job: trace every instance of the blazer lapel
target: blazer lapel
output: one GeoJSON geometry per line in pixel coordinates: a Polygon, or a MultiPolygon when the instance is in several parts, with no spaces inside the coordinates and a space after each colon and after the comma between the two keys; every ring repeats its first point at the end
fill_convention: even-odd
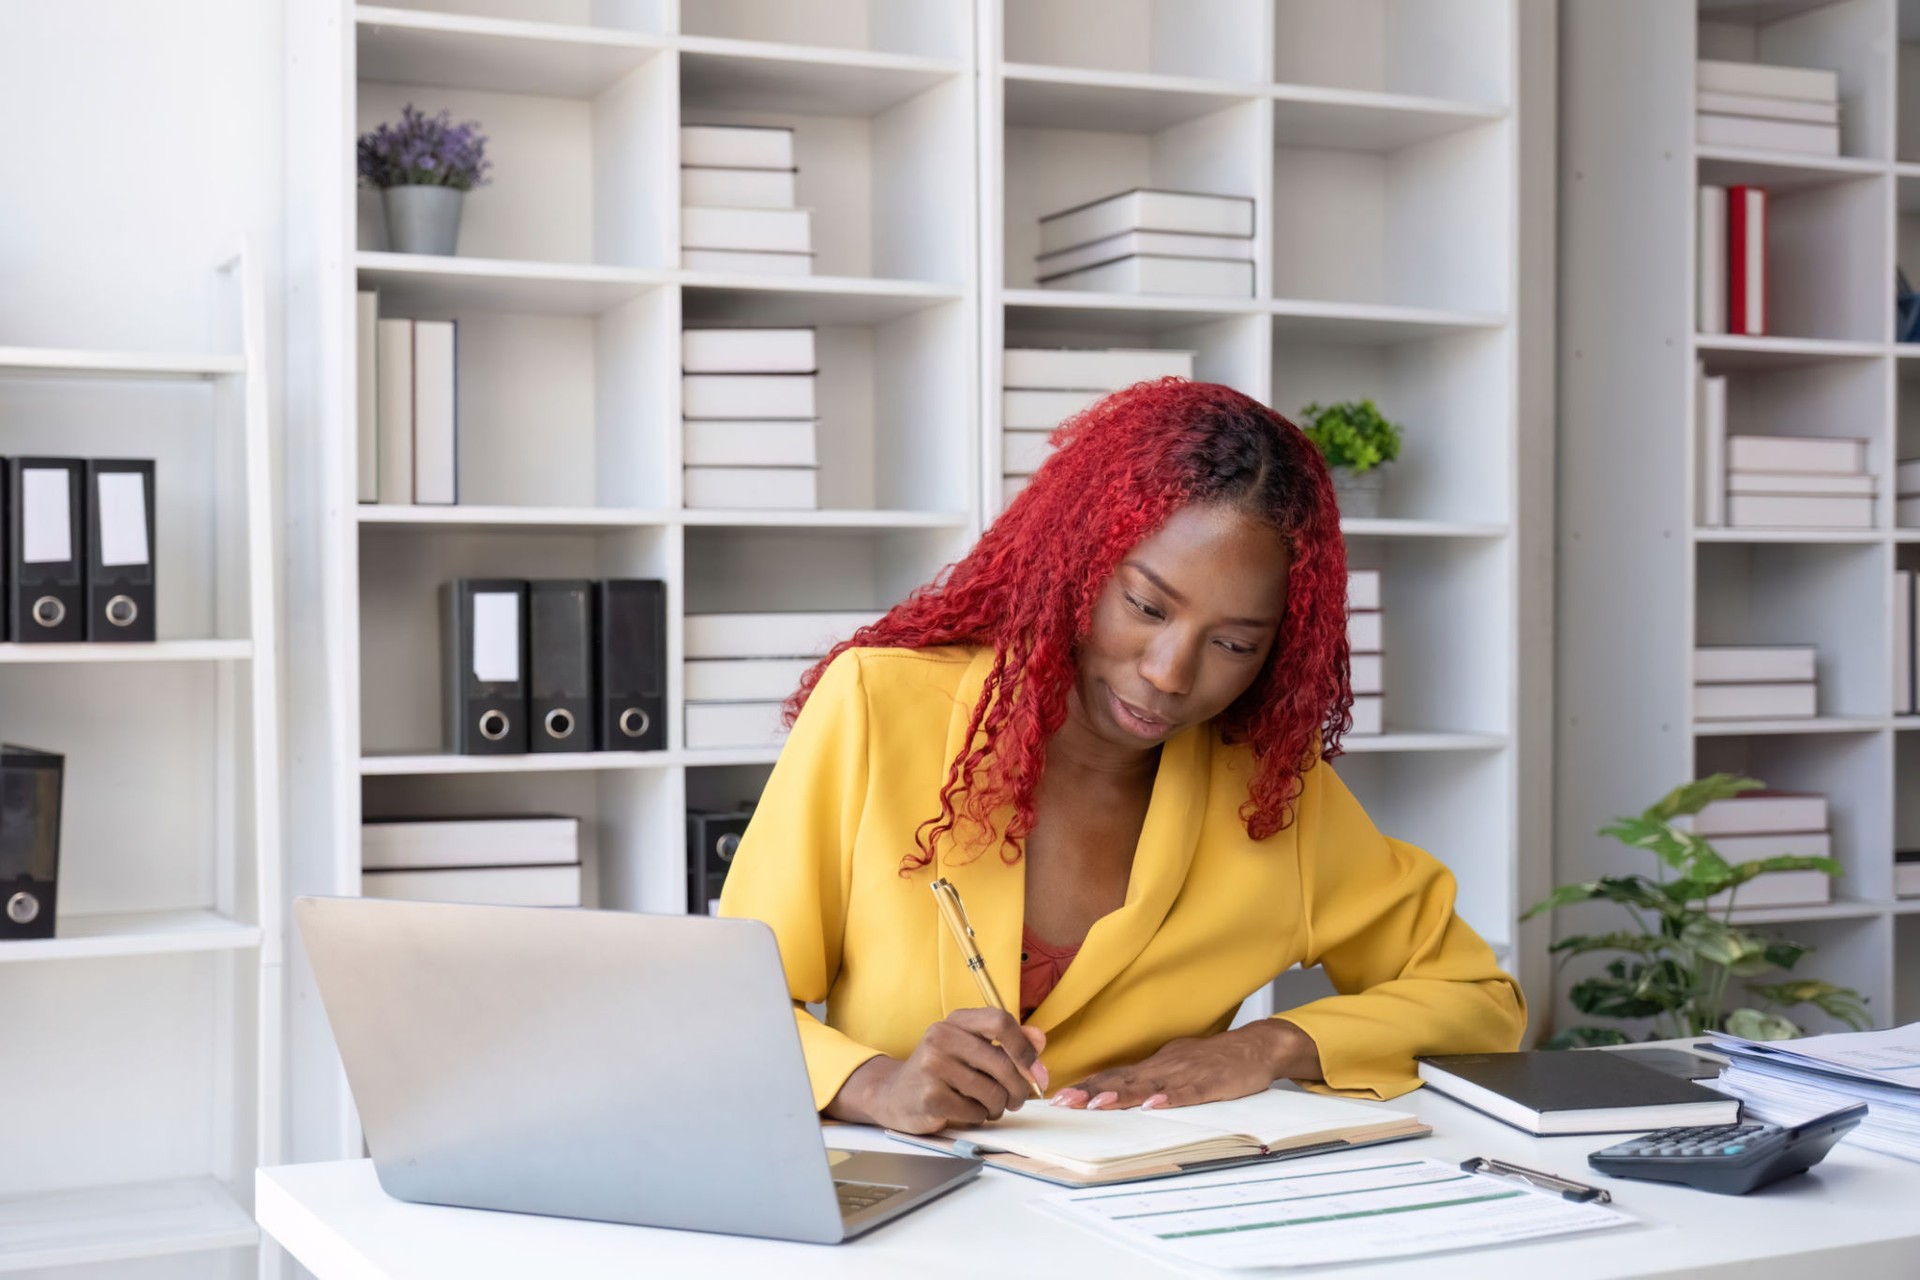
{"type": "Polygon", "coordinates": [[[1164,920],[1185,881],[1197,844],[1208,797],[1211,762],[1211,726],[1202,724],[1183,731],[1164,744],[1151,798],[1131,869],[1126,899],[1120,908],[1097,921],[1058,982],[1028,1023],[1049,1032],[1080,1010],[1140,954],[1164,920]]]}

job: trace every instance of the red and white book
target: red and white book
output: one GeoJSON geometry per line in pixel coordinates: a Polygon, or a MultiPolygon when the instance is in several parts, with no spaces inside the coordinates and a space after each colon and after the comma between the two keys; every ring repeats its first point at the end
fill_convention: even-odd
{"type": "Polygon", "coordinates": [[[1728,188],[1729,297],[1728,306],[1728,333],[1760,337],[1767,332],[1766,295],[1766,244],[1767,194],[1765,189],[1748,185],[1736,185],[1728,188]]]}

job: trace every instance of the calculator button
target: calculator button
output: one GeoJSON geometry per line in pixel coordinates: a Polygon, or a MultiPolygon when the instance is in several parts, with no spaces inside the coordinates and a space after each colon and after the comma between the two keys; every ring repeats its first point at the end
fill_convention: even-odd
{"type": "Polygon", "coordinates": [[[1721,1154],[1729,1156],[1737,1155],[1743,1152],[1747,1149],[1745,1144],[1739,1143],[1726,1146],[1721,1149],[1721,1154]]]}

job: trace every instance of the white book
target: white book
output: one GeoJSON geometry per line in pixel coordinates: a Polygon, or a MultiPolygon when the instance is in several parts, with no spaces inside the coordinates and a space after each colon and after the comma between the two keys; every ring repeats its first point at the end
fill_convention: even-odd
{"type": "Polygon", "coordinates": [[[1383,614],[1379,612],[1351,612],[1348,616],[1348,636],[1350,653],[1378,653],[1383,651],[1383,614]]]}
{"type": "Polygon", "coordinates": [[[357,502],[372,503],[379,501],[379,404],[377,371],[378,357],[378,292],[363,290],[356,294],[356,355],[357,377],[356,417],[357,435],[357,502]]]}
{"type": "Polygon", "coordinates": [[[1743,116],[1831,125],[1839,124],[1839,105],[1837,101],[1817,101],[1752,94],[1701,91],[1696,94],[1697,111],[1719,115],[1743,116]]]}
{"type": "Polygon", "coordinates": [[[1873,497],[1875,491],[1874,478],[1865,474],[1843,475],[1815,473],[1794,473],[1733,471],[1727,477],[1727,489],[1730,494],[1873,497]]]}
{"type": "Polygon", "coordinates": [[[1378,611],[1381,607],[1381,571],[1374,569],[1357,569],[1348,571],[1348,585],[1347,606],[1350,611],[1378,611]]]}
{"type": "Polygon", "coordinates": [[[1920,854],[1913,851],[1898,851],[1895,856],[1894,879],[1894,892],[1896,896],[1903,897],[1920,896],[1920,854]]]}
{"type": "Polygon", "coordinates": [[[1817,715],[1817,686],[1812,682],[1797,683],[1753,683],[1695,684],[1693,691],[1693,714],[1699,720],[1785,719],[1812,718],[1817,715]]]}
{"type": "Polygon", "coordinates": [[[1039,255],[1036,259],[1036,274],[1043,276],[1078,270],[1121,258],[1140,255],[1252,261],[1253,254],[1251,236],[1196,235],[1170,232],[1131,231],[1073,247],[1039,255]]]}
{"type": "Polygon", "coordinates": [[[783,701],[796,690],[805,673],[819,659],[803,658],[693,660],[683,664],[684,696],[688,703],[783,701]]]}
{"type": "Polygon", "coordinates": [[[1823,69],[1782,66],[1762,63],[1700,59],[1696,68],[1697,91],[1753,95],[1816,102],[1837,102],[1839,94],[1837,72],[1823,69]]]}
{"type": "Polygon", "coordinates": [[[1708,910],[1723,911],[1731,903],[1740,908],[1814,905],[1832,901],[1832,880],[1825,872],[1811,869],[1765,872],[1733,890],[1724,891],[1705,899],[1708,910]]]}
{"type": "Polygon", "coordinates": [[[685,660],[751,658],[816,658],[824,655],[836,644],[884,615],[879,611],[827,612],[796,612],[688,614],[684,619],[685,660]]]}
{"type": "Polygon", "coordinates": [[[1134,231],[1156,231],[1244,237],[1254,234],[1255,210],[1252,198],[1135,188],[1041,217],[1039,253],[1045,255],[1134,231]]]}
{"type": "Polygon", "coordinates": [[[811,467],[817,465],[816,422],[810,419],[754,420],[702,420],[683,421],[683,462],[688,466],[736,466],[811,467]]]}
{"type": "Polygon", "coordinates": [[[1702,113],[1696,116],[1696,141],[1701,145],[1757,149],[1837,156],[1840,152],[1839,127],[1835,125],[1764,119],[1749,116],[1719,115],[1702,113]]]}
{"type": "Polygon", "coordinates": [[[450,505],[458,502],[457,463],[457,333],[455,321],[415,321],[414,368],[415,431],[414,438],[414,503],[424,505],[450,505]]]}
{"type": "Polygon", "coordinates": [[[1052,452],[1050,443],[1051,433],[1047,431],[1028,431],[1008,430],[1003,432],[1003,474],[1010,476],[1031,476],[1052,452]]]}
{"type": "Polygon", "coordinates": [[[1003,509],[1028,487],[1031,478],[1023,476],[1003,476],[1001,484],[1001,505],[1003,509]]]}
{"type": "Polygon", "coordinates": [[[1704,183],[1698,190],[1696,257],[1696,324],[1698,332],[1704,334],[1723,334],[1727,332],[1727,309],[1728,295],[1727,260],[1728,210],[1726,188],[1704,183]]]}
{"type": "Polygon", "coordinates": [[[817,471],[810,467],[729,467],[687,466],[684,470],[683,505],[689,509],[760,510],[813,510],[818,508],[817,471]]]}
{"type": "Polygon", "coordinates": [[[797,175],[793,169],[766,169],[699,167],[688,166],[681,169],[681,200],[683,205],[765,209],[792,209],[797,203],[797,175]]]}
{"type": "Polygon", "coordinates": [[[811,211],[807,209],[765,209],[706,206],[687,206],[682,209],[681,239],[684,248],[697,249],[790,253],[811,253],[811,211]]]}
{"type": "Polygon", "coordinates": [[[1694,680],[1696,684],[1812,681],[1816,679],[1817,648],[1810,646],[1704,646],[1694,649],[1694,680]]]}
{"type": "Polygon", "coordinates": [[[1384,667],[1382,654],[1351,654],[1350,659],[1350,679],[1351,691],[1356,695],[1384,693],[1384,667]]]}
{"type": "Polygon", "coordinates": [[[782,276],[811,275],[813,270],[813,255],[809,253],[777,252],[719,249],[682,248],[682,267],[687,270],[782,276]]]}
{"type": "Polygon", "coordinates": [[[574,864],[579,862],[579,820],[573,817],[545,816],[438,820],[371,820],[362,825],[361,860],[362,870],[377,870],[574,864]]]}
{"type": "Polygon", "coordinates": [[[1003,392],[1002,407],[1002,426],[1009,430],[1035,430],[1050,431],[1060,423],[1109,393],[1100,391],[1008,390],[1003,392]]]}
{"type": "Polygon", "coordinates": [[[1873,526],[1873,498],[1739,495],[1728,497],[1729,525],[1736,528],[1866,529],[1873,526]]]}
{"type": "Polygon", "coordinates": [[[682,332],[682,368],[684,373],[812,373],[817,370],[814,328],[689,328],[682,332]]]}
{"type": "Polygon", "coordinates": [[[1254,274],[1252,262],[1166,257],[1135,256],[1072,272],[1038,279],[1043,288],[1067,290],[1143,294],[1169,294],[1214,297],[1251,297],[1253,292],[1254,274]]]}
{"type": "Polygon", "coordinates": [[[1757,792],[1712,802],[1695,815],[1675,819],[1675,825],[1705,837],[1731,836],[1788,832],[1822,832],[1830,830],[1826,795],[1813,793],[1757,792]]]}
{"type": "Polygon", "coordinates": [[[582,904],[581,867],[577,863],[569,866],[528,866],[443,869],[362,871],[362,897],[509,906],[578,907],[582,904]]]}
{"type": "Polygon", "coordinates": [[[786,126],[682,125],[680,129],[680,161],[682,165],[758,169],[791,169],[795,166],[792,129],[786,126]]]}
{"type": "Polygon", "coordinates": [[[1902,497],[1920,495],[1920,459],[1903,459],[1896,466],[1896,494],[1902,497]]]}
{"type": "Polygon", "coordinates": [[[688,750],[708,750],[765,747],[783,743],[789,732],[783,722],[783,701],[708,703],[688,703],[685,707],[685,745],[688,750]]]}
{"type": "Polygon", "coordinates": [[[1867,440],[1858,438],[1844,438],[1760,435],[1732,435],[1727,439],[1728,465],[1731,471],[1854,475],[1868,473],[1867,440]]]}
{"type": "Polygon", "coordinates": [[[1745,835],[1717,835],[1710,838],[1714,849],[1730,862],[1736,862],[1780,856],[1807,856],[1832,857],[1832,841],[1830,832],[1821,830],[1802,832],[1775,832],[1745,835]]]}
{"type": "Polygon", "coordinates": [[[1126,349],[1079,349],[1009,348],[1003,351],[1002,385],[1008,389],[1079,390],[1109,393],[1142,381],[1171,376],[1192,379],[1196,352],[1188,350],[1126,349]]]}
{"type": "Polygon", "coordinates": [[[1718,527],[1725,523],[1727,437],[1726,432],[1726,411],[1727,381],[1725,376],[1704,376],[1699,377],[1701,458],[1700,493],[1700,524],[1705,527],[1718,527]]]}
{"type": "Polygon", "coordinates": [[[815,388],[816,379],[814,374],[683,374],[683,417],[691,419],[812,419],[816,417],[815,388]]]}
{"type": "Polygon", "coordinates": [[[1376,736],[1384,733],[1384,698],[1378,694],[1355,695],[1351,706],[1352,724],[1349,735],[1364,736],[1376,736]]]}
{"type": "Polygon", "coordinates": [[[1915,691],[1916,682],[1915,625],[1915,571],[1900,569],[1895,571],[1893,616],[1894,630],[1892,659],[1894,667],[1892,711],[1898,715],[1912,714],[1916,710],[1915,691]]]}
{"type": "Polygon", "coordinates": [[[413,343],[415,322],[405,319],[379,319],[377,326],[378,349],[376,367],[378,406],[379,464],[378,487],[379,501],[384,504],[409,504],[413,503],[414,415],[413,343]]]}

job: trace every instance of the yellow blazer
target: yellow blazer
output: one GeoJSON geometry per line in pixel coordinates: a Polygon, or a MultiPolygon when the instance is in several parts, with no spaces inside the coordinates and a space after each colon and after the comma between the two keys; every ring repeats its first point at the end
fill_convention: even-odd
{"type": "MultiPolygon", "coordinates": [[[[1295,823],[1265,841],[1250,840],[1238,813],[1247,796],[1251,750],[1225,744],[1210,725],[1178,733],[1164,745],[1124,904],[1095,924],[1060,981],[1028,1022],[1048,1035],[1042,1059],[1057,1086],[1145,1058],[1171,1039],[1224,1031],[1244,998],[1293,965],[1322,965],[1339,993],[1283,1013],[1314,1040],[1331,1089],[1384,1099],[1415,1088],[1414,1054],[1513,1050],[1524,1027],[1524,998],[1481,939],[1454,914],[1454,878],[1428,853],[1380,834],[1329,766],[1307,772],[1295,823]]],[[[960,746],[992,658],[988,649],[849,649],[826,670],[784,748],[728,874],[719,913],[763,919],[777,935],[817,1106],[825,1108],[857,1066],[879,1053],[904,1059],[934,1021],[981,1002],[927,886],[943,874],[960,890],[997,989],[1017,999],[1025,875],[963,822],[959,839],[936,845],[934,865],[903,877],[899,870],[960,746]],[[803,1006],[825,1002],[824,1025],[803,1006]]]]}

